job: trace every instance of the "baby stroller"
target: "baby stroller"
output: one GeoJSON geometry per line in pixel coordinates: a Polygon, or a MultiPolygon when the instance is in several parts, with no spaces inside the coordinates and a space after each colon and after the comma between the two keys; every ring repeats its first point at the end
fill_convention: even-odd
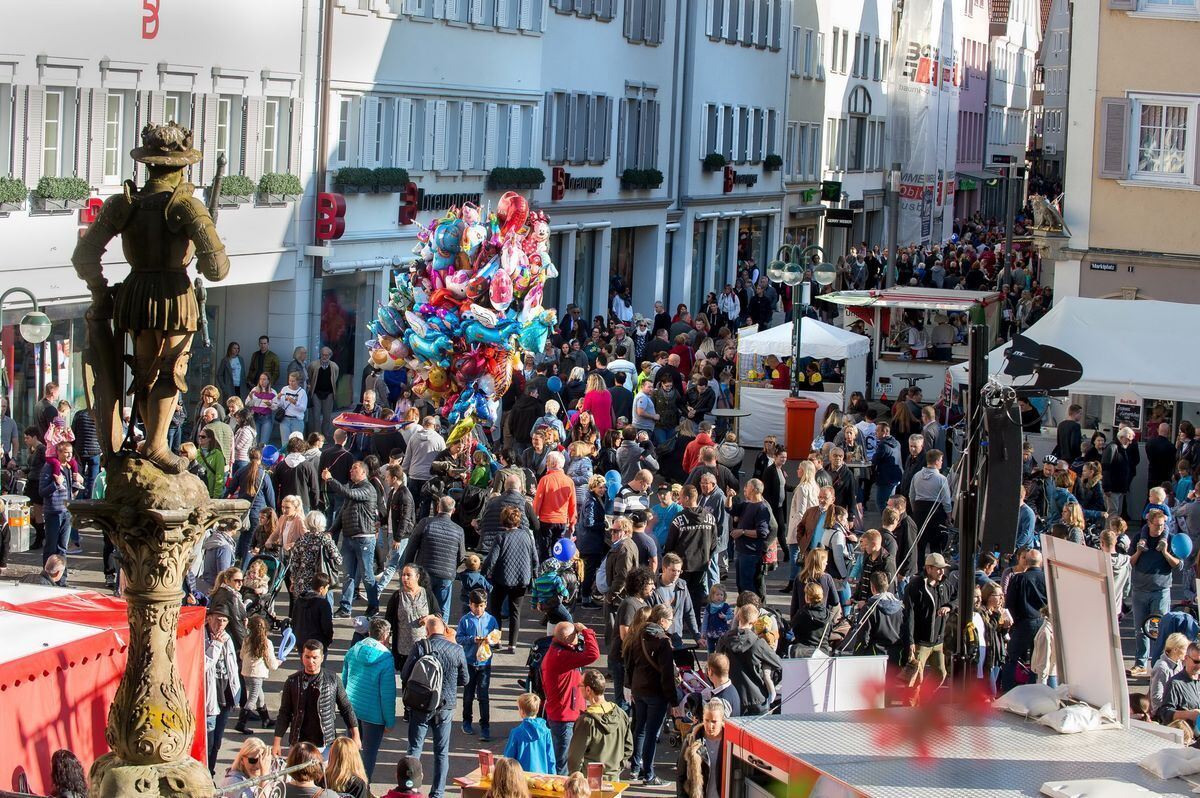
{"type": "Polygon", "coordinates": [[[679,690],[681,700],[678,706],[682,711],[680,715],[673,717],[669,714],[664,720],[663,732],[667,734],[670,744],[675,747],[679,747],[683,738],[690,732],[702,713],[705,696],[712,687],[697,662],[695,648],[680,648],[673,651],[673,658],[675,663],[679,690]]]}
{"type": "Polygon", "coordinates": [[[264,552],[253,556],[247,565],[247,571],[256,562],[262,562],[267,571],[267,589],[262,595],[243,587],[243,592],[246,603],[247,616],[261,615],[267,620],[272,631],[277,631],[286,624],[275,615],[274,609],[277,596],[286,583],[289,569],[287,561],[277,554],[264,552]]]}

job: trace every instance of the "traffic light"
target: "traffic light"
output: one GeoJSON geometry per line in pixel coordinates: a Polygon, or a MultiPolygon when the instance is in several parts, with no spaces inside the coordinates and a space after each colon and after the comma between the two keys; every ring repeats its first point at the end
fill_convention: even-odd
{"type": "Polygon", "coordinates": [[[340,239],[345,231],[345,223],[346,203],[343,195],[334,193],[319,193],[317,197],[317,209],[315,233],[316,239],[320,241],[328,241],[340,239]]]}

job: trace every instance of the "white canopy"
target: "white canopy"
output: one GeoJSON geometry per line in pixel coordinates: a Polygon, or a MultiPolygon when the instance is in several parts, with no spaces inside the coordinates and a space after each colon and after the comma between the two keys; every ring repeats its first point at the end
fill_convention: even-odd
{"type": "MultiPolygon", "coordinates": [[[[1054,306],[1024,334],[1039,344],[1054,346],[1074,356],[1082,364],[1083,374],[1079,381],[1067,388],[1071,393],[1107,396],[1118,396],[1129,393],[1170,401],[1200,401],[1200,388],[1195,377],[1200,371],[1200,358],[1191,342],[1200,326],[1200,308],[1192,304],[1158,301],[1139,301],[1066,297],[1056,300],[1054,306]]],[[[1003,382],[1011,382],[1007,375],[999,375],[1005,364],[1003,353],[1010,345],[1006,344],[988,354],[988,373],[1003,382]]],[[[957,384],[967,384],[967,363],[951,366],[950,373],[957,384]]]]}
{"type": "MultiPolygon", "coordinates": [[[[849,359],[868,354],[870,347],[869,338],[805,316],[801,322],[801,356],[814,358],[849,359]]],[[[761,356],[772,355],[779,357],[790,357],[792,353],[793,326],[789,322],[738,338],[738,353],[761,356]]]]}

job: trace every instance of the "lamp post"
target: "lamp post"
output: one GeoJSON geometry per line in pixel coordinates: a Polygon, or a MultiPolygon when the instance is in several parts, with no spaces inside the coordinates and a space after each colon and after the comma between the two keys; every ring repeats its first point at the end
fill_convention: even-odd
{"type": "Polygon", "coordinates": [[[836,273],[835,267],[826,261],[823,248],[814,244],[803,248],[798,245],[780,247],[775,260],[768,264],[766,272],[769,280],[773,283],[786,286],[792,289],[793,306],[792,311],[792,342],[793,354],[791,368],[791,397],[798,397],[801,381],[800,363],[802,317],[806,314],[811,301],[811,282],[805,279],[805,263],[809,253],[814,250],[820,253],[820,262],[812,266],[812,280],[825,287],[833,283],[836,273]],[[798,284],[801,288],[801,299],[798,309],[795,300],[795,289],[798,284]]]}
{"type": "MultiPolygon", "coordinates": [[[[35,296],[27,289],[20,287],[12,287],[0,294],[0,329],[3,329],[3,305],[10,295],[17,293],[23,294],[29,298],[33,309],[22,317],[18,327],[19,333],[25,341],[39,346],[46,341],[51,332],[52,325],[45,313],[41,312],[35,296]]],[[[2,349],[0,349],[0,368],[4,369],[7,386],[6,395],[9,412],[14,414],[12,382],[7,376],[6,359],[2,349]]],[[[40,388],[40,377],[35,376],[35,384],[40,388]]]]}

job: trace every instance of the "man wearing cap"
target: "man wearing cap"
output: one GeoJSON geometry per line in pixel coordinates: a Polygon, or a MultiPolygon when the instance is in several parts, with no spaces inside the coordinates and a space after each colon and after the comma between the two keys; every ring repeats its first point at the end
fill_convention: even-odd
{"type": "Polygon", "coordinates": [[[909,671],[908,685],[913,691],[909,700],[912,705],[918,704],[925,667],[928,663],[939,680],[935,689],[945,681],[947,673],[943,647],[947,617],[952,608],[954,599],[951,590],[943,581],[948,564],[940,553],[934,552],[925,556],[925,578],[910,581],[904,593],[904,638],[908,645],[909,671]]]}
{"type": "Polygon", "coordinates": [[[227,630],[230,619],[224,610],[216,607],[211,607],[207,610],[205,636],[205,704],[208,738],[208,763],[210,771],[214,771],[229,714],[237,703],[241,688],[237,655],[232,639],[227,630]]]}
{"type": "Polygon", "coordinates": [[[420,758],[415,756],[402,756],[397,763],[396,774],[397,786],[385,794],[382,798],[421,798],[421,791],[423,772],[420,758]]]}

